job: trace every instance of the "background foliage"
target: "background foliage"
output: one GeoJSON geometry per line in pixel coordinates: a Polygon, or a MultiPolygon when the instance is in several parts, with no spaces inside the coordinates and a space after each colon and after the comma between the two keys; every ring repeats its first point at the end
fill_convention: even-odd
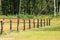
{"type": "Polygon", "coordinates": [[[48,15],[52,14],[53,16],[54,10],[54,0],[0,0],[0,5],[1,11],[0,9],[1,13],[0,14],[5,15],[18,15],[22,14],[27,15],[25,14],[30,15],[48,15]]]}

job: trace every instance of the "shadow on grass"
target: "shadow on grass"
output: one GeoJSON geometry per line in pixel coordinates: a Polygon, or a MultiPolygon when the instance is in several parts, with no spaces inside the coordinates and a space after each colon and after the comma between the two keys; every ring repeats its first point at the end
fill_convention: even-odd
{"type": "Polygon", "coordinates": [[[40,28],[40,31],[60,31],[60,26],[57,26],[57,27],[45,28],[40,28]]]}
{"type": "Polygon", "coordinates": [[[60,31],[60,26],[54,27],[49,27],[51,26],[47,27],[43,27],[32,29],[34,31],[60,31]]]}
{"type": "MultiPolygon", "coordinates": [[[[58,27],[44,27],[44,28],[42,27],[38,28],[34,28],[30,30],[33,31],[60,31],[60,26],[56,26],[58,27]]],[[[5,33],[5,30],[2,34],[6,35],[14,32],[14,33],[18,32],[16,30],[12,30],[10,33],[10,31],[6,31],[5,33]]],[[[27,30],[29,30],[28,28],[27,30]]],[[[0,34],[1,36],[1,32],[0,34]]]]}

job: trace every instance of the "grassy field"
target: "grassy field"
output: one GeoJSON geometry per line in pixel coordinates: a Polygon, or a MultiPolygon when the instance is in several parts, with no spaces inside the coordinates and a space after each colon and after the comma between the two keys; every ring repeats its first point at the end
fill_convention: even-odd
{"type": "Polygon", "coordinates": [[[0,39],[1,38],[5,38],[3,39],[7,38],[10,38],[16,40],[14,39],[19,40],[60,40],[60,31],[24,31],[26,32],[23,31],[21,32],[16,33],[18,32],[12,32],[8,34],[5,34],[1,35],[0,39]]]}
{"type": "MultiPolygon", "coordinates": [[[[13,30],[13,32],[10,32],[9,30],[6,31],[4,30],[5,32],[2,35],[0,35],[0,38],[1,40],[60,40],[60,17],[55,18],[51,19],[51,25],[50,26],[42,27],[42,28],[41,27],[40,28],[36,28],[34,29],[34,28],[30,29],[30,30],[26,29],[26,31],[22,31],[20,30],[19,32],[16,32],[16,30],[13,30]]],[[[8,24],[6,26],[8,26],[8,24]]],[[[16,26],[16,25],[15,26],[16,26]]],[[[9,29],[9,28],[8,29],[9,29]]]]}

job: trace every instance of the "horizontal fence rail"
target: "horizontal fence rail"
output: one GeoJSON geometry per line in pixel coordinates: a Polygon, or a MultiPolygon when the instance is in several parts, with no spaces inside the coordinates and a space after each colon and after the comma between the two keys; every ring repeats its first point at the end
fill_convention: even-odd
{"type": "Polygon", "coordinates": [[[21,29],[18,27],[21,27],[21,24],[23,24],[23,31],[27,30],[26,29],[26,25],[27,23],[29,27],[27,28],[29,29],[34,28],[38,27],[37,28],[45,26],[43,27],[48,26],[50,26],[50,19],[22,19],[16,18],[14,19],[4,19],[0,21],[0,31],[1,35],[3,32],[3,28],[5,27],[3,27],[5,23],[9,23],[10,27],[10,32],[11,32],[13,27],[13,23],[16,23],[17,26],[16,27],[17,32],[21,29]],[[33,24],[33,28],[32,26],[33,24]]]}

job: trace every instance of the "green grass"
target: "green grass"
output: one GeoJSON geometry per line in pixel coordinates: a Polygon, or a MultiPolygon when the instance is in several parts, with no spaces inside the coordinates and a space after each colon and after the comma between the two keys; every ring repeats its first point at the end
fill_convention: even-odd
{"type": "Polygon", "coordinates": [[[26,19],[31,18],[29,19],[34,18],[53,18],[53,15],[34,15],[24,14],[26,15],[22,14],[18,14],[20,15],[6,15],[8,16],[4,15],[0,15],[0,18],[22,18],[23,19],[24,18],[26,19]]]}
{"type": "Polygon", "coordinates": [[[18,32],[12,32],[6,35],[5,34],[1,35],[1,37],[10,38],[14,38],[27,40],[34,40],[32,39],[38,40],[42,40],[40,39],[45,40],[47,39],[48,40],[50,39],[51,40],[52,37],[53,39],[54,40],[54,39],[58,40],[59,39],[60,40],[60,31],[22,31],[18,32]]]}

